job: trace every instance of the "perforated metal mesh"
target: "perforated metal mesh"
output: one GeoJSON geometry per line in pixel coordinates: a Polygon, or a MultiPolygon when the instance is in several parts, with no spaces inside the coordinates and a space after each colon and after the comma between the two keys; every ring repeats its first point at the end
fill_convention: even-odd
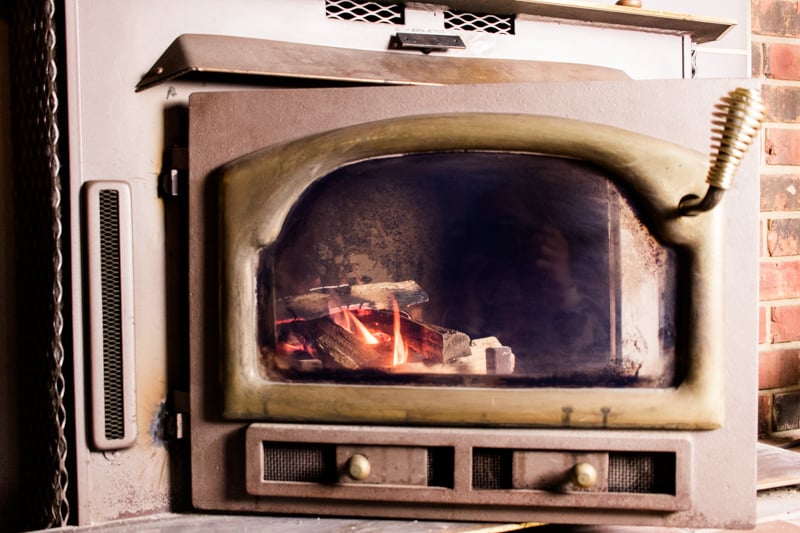
{"type": "Polygon", "coordinates": [[[335,480],[336,470],[336,464],[335,449],[333,445],[263,442],[264,456],[264,480],[269,481],[300,482],[310,482],[323,483],[335,480]]]}
{"type": "Polygon", "coordinates": [[[404,25],[405,13],[405,6],[401,3],[386,4],[362,0],[325,0],[325,14],[329,18],[342,20],[404,25]]]}
{"type": "Polygon", "coordinates": [[[473,488],[484,490],[499,490],[512,488],[512,454],[511,450],[498,449],[485,449],[477,448],[473,450],[472,481],[473,488]]]}
{"type": "Polygon", "coordinates": [[[99,194],[99,209],[101,280],[102,302],[104,402],[105,437],[110,440],[125,438],[123,382],[123,358],[120,273],[119,193],[115,190],[102,190],[99,194]]]}
{"type": "Polygon", "coordinates": [[[609,458],[609,492],[675,494],[675,455],[671,453],[610,453],[609,458]]]}
{"type": "Polygon", "coordinates": [[[480,14],[453,10],[446,10],[444,13],[444,28],[448,29],[510,35],[515,33],[515,19],[513,15],[480,14]]]}

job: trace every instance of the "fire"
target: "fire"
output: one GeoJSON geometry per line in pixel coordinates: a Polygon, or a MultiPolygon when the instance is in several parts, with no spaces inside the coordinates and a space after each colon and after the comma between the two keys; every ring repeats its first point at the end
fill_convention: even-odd
{"type": "Polygon", "coordinates": [[[391,365],[396,366],[406,364],[408,357],[408,347],[401,333],[401,320],[399,307],[396,301],[392,296],[393,322],[393,330],[391,335],[377,328],[371,329],[358,318],[356,312],[346,309],[341,309],[331,315],[332,321],[355,336],[362,342],[371,345],[386,345],[388,355],[388,349],[391,345],[392,354],[391,365]]]}
{"type": "Polygon", "coordinates": [[[406,363],[408,358],[408,348],[401,335],[399,307],[394,297],[392,297],[394,332],[393,365],[396,366],[401,365],[406,363]]]}
{"type": "Polygon", "coordinates": [[[341,327],[359,337],[361,341],[367,344],[374,345],[379,344],[380,340],[351,311],[345,309],[341,312],[334,315],[334,322],[341,327]]]}

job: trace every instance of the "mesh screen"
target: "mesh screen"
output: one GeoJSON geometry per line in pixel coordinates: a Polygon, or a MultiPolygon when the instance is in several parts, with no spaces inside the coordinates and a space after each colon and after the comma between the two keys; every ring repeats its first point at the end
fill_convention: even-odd
{"type": "Polygon", "coordinates": [[[335,481],[336,475],[336,464],[335,447],[331,445],[264,442],[264,480],[269,481],[298,482],[310,482],[323,483],[335,481]]]}
{"type": "Polygon", "coordinates": [[[610,453],[609,458],[609,492],[675,494],[675,455],[671,453],[610,453]]]}
{"type": "Polygon", "coordinates": [[[328,18],[343,20],[391,24],[404,24],[404,4],[400,3],[394,3],[388,4],[362,0],[325,0],[325,13],[328,18]]]}
{"type": "Polygon", "coordinates": [[[100,244],[103,340],[103,358],[105,437],[110,440],[121,439],[125,436],[124,417],[122,327],[121,306],[120,267],[119,193],[115,190],[102,190],[99,195],[100,221],[100,244]]]}
{"type": "Polygon", "coordinates": [[[476,489],[493,490],[512,489],[512,451],[503,449],[485,449],[477,448],[473,450],[472,481],[472,486],[476,489]]]}
{"type": "Polygon", "coordinates": [[[510,15],[478,14],[474,13],[450,10],[444,11],[444,28],[448,29],[510,35],[515,33],[514,16],[510,15]]]}

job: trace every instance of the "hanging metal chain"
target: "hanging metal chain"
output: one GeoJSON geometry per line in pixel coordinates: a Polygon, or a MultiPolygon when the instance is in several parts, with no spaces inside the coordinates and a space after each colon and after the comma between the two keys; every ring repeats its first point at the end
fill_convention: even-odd
{"type": "Polygon", "coordinates": [[[52,515],[58,517],[57,526],[64,526],[68,523],[70,507],[67,492],[69,481],[67,466],[68,444],[65,432],[67,413],[64,400],[66,389],[66,381],[64,375],[64,365],[65,359],[63,337],[64,320],[63,311],[63,298],[64,294],[63,279],[63,247],[61,163],[59,158],[58,143],[60,135],[57,121],[58,101],[56,78],[58,73],[56,61],[55,4],[54,0],[49,0],[44,3],[48,22],[46,33],[47,58],[47,74],[49,87],[47,103],[50,120],[48,129],[49,153],[49,163],[51,182],[52,229],[54,246],[53,255],[53,291],[52,295],[53,321],[53,336],[51,344],[52,366],[52,378],[50,389],[56,434],[56,442],[54,454],[57,464],[57,474],[54,478],[52,509],[52,515]]]}
{"type": "Polygon", "coordinates": [[[56,0],[19,1],[13,4],[11,31],[12,67],[16,80],[12,91],[13,141],[13,165],[18,284],[17,320],[19,364],[21,371],[23,402],[26,412],[21,421],[21,430],[26,442],[25,468],[26,474],[21,491],[24,497],[24,519],[32,529],[67,525],[71,511],[67,494],[69,485],[66,394],[67,390],[65,374],[64,264],[61,162],[59,155],[58,90],[56,0]]]}

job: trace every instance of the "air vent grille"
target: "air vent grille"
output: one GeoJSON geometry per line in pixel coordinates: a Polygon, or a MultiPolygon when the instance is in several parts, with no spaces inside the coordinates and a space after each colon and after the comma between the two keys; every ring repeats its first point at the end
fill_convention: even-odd
{"type": "Polygon", "coordinates": [[[427,449],[427,485],[437,487],[454,488],[454,452],[453,448],[447,447],[433,447],[427,449]]]}
{"type": "Polygon", "coordinates": [[[325,0],[325,9],[326,17],[341,20],[402,25],[405,23],[405,9],[404,4],[400,3],[385,4],[372,1],[356,0],[325,0]]]}
{"type": "Polygon", "coordinates": [[[675,454],[666,452],[646,453],[617,453],[609,453],[609,475],[608,488],[609,492],[652,494],[675,494],[676,490],[676,461],[675,454]]]}
{"type": "Polygon", "coordinates": [[[444,13],[444,25],[445,29],[512,35],[515,33],[515,19],[513,15],[480,14],[453,10],[446,10],[444,13]]]}
{"type": "Polygon", "coordinates": [[[121,439],[125,436],[125,419],[124,406],[122,320],[120,279],[120,238],[119,215],[119,193],[115,190],[101,190],[99,194],[99,209],[102,317],[103,371],[105,423],[104,428],[105,437],[110,440],[121,439]]]}
{"type": "Polygon", "coordinates": [[[474,489],[485,490],[500,490],[512,488],[512,475],[513,451],[505,449],[493,449],[475,448],[473,452],[472,485],[474,489]]]}
{"type": "Polygon", "coordinates": [[[326,483],[336,480],[336,454],[334,445],[322,444],[302,444],[271,442],[263,442],[264,481],[297,482],[326,483]]]}
{"type": "Polygon", "coordinates": [[[86,275],[88,314],[88,336],[91,390],[92,435],[95,448],[102,450],[120,449],[132,445],[136,438],[135,360],[133,287],[132,216],[130,187],[124,181],[88,181],[84,189],[86,244],[86,275]]]}

